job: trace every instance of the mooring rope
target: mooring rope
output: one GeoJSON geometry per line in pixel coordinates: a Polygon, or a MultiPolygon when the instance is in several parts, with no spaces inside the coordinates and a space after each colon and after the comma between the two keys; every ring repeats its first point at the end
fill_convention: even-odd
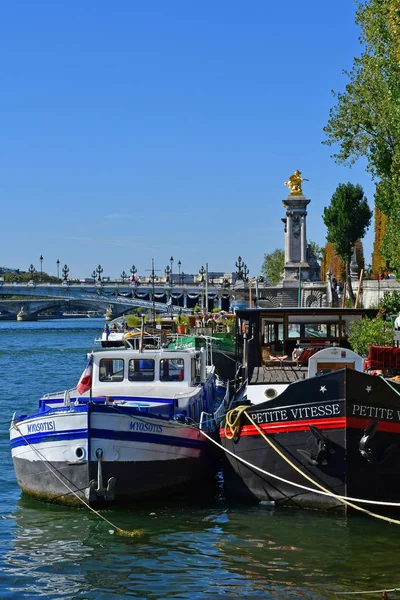
{"type": "MultiPolygon", "coordinates": [[[[200,430],[201,434],[203,435],[222,450],[250,468],[255,470],[274,479],[301,489],[323,495],[333,497],[339,500],[347,502],[358,502],[366,504],[372,504],[386,506],[399,507],[400,503],[387,502],[342,496],[333,493],[328,490],[324,491],[313,488],[288,480],[277,475],[262,469],[259,467],[247,461],[221,445],[204,431],[200,430]]],[[[376,516],[380,519],[388,520],[380,515],[376,516]]],[[[400,521],[393,520],[393,523],[400,524],[400,521]]],[[[365,512],[374,516],[374,514],[368,511],[365,512]]],[[[361,510],[365,510],[360,507],[355,507],[361,510]]]]}
{"type": "Polygon", "coordinates": [[[130,537],[135,537],[143,534],[142,530],[133,530],[131,531],[120,528],[115,525],[92,507],[71,488],[70,488],[66,482],[61,479],[57,472],[57,468],[36,448],[30,443],[21,431],[19,427],[13,421],[12,426],[21,436],[28,445],[41,459],[53,475],[83,504],[91,511],[114,529],[118,534],[130,537]]]}

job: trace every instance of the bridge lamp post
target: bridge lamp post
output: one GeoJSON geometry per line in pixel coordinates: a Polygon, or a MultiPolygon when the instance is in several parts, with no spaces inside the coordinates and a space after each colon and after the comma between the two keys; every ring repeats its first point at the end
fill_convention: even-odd
{"type": "Polygon", "coordinates": [[[181,261],[179,260],[177,264],[178,264],[178,282],[181,283],[181,261]]]}
{"type": "Polygon", "coordinates": [[[97,275],[96,270],[93,270],[92,274],[91,275],[92,280],[93,278],[93,280],[95,284],[96,280],[97,275]]]}
{"type": "Polygon", "coordinates": [[[171,287],[173,284],[173,279],[172,275],[173,271],[173,265],[174,259],[172,255],[171,254],[170,261],[170,279],[171,287]]]}
{"type": "Polygon", "coordinates": [[[68,280],[69,269],[66,263],[62,269],[63,276],[63,280],[65,281],[69,281],[68,280]]]}
{"type": "Polygon", "coordinates": [[[247,278],[248,273],[249,275],[249,270],[246,264],[243,264],[243,280],[245,281],[249,280],[247,278]]]}
{"type": "Polygon", "coordinates": [[[31,274],[30,275],[32,280],[34,281],[34,276],[36,272],[36,270],[32,263],[27,271],[31,274]]]}
{"type": "Polygon", "coordinates": [[[128,276],[125,271],[123,271],[120,276],[122,280],[122,283],[125,283],[125,280],[128,279],[128,276]]]}
{"type": "Polygon", "coordinates": [[[60,279],[59,276],[60,261],[58,258],[56,262],[57,270],[57,277],[58,281],[60,279]]]}
{"type": "Polygon", "coordinates": [[[130,270],[131,276],[131,282],[134,282],[135,280],[135,275],[137,271],[137,269],[135,265],[133,264],[130,270]]]}
{"type": "Polygon", "coordinates": [[[184,283],[185,274],[182,270],[181,276],[180,274],[181,280],[181,285],[185,284],[184,283]]]}
{"type": "Polygon", "coordinates": [[[169,266],[166,266],[165,270],[166,280],[167,283],[170,283],[171,280],[170,279],[171,270],[169,266]]]}
{"type": "Polygon", "coordinates": [[[41,254],[39,259],[40,261],[40,280],[42,283],[43,279],[43,268],[42,270],[43,257],[41,254]]]}
{"type": "Polygon", "coordinates": [[[99,264],[96,270],[96,271],[98,275],[98,282],[101,283],[101,275],[103,271],[103,269],[101,265],[99,264]]]}
{"type": "Polygon", "coordinates": [[[239,256],[237,261],[235,264],[237,268],[236,277],[237,280],[242,280],[243,278],[243,273],[242,271],[243,267],[243,263],[242,258],[243,257],[239,256]]]}

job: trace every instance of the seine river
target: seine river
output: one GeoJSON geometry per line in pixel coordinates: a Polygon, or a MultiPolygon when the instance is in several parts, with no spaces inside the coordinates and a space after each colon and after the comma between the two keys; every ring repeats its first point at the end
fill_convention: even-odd
{"type": "MultiPolygon", "coordinates": [[[[248,598],[307,599],[381,598],[381,592],[366,594],[362,592],[400,587],[399,527],[364,516],[352,515],[348,518],[312,511],[232,504],[224,501],[222,484],[207,499],[171,501],[166,497],[126,510],[111,509],[101,513],[117,526],[128,530],[142,529],[142,536],[134,538],[112,535],[106,523],[85,509],[65,508],[28,499],[22,495],[15,481],[8,440],[8,425],[14,411],[28,413],[35,410],[40,394],[75,386],[86,363],[86,353],[92,349],[94,338],[100,335],[104,322],[100,319],[72,319],[30,323],[0,322],[1,424],[0,463],[3,467],[0,482],[0,598],[108,600],[130,598],[155,599],[248,598]]],[[[387,593],[390,599],[400,596],[393,591],[387,593]]]]}

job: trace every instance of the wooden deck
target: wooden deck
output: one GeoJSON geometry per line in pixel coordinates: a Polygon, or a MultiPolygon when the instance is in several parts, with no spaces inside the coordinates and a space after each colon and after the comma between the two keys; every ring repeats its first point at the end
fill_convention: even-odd
{"type": "Polygon", "coordinates": [[[270,363],[259,367],[254,368],[251,379],[250,384],[273,383],[291,383],[300,379],[306,379],[308,370],[307,367],[299,367],[294,363],[278,363],[275,361],[270,361],[270,363]]]}

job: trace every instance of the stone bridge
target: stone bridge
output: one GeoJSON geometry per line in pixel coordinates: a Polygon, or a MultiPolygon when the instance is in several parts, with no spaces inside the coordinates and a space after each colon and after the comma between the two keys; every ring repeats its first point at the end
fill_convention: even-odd
{"type": "MultiPolygon", "coordinates": [[[[67,310],[104,310],[109,318],[115,318],[134,308],[142,308],[145,312],[155,309],[157,313],[178,314],[191,314],[195,305],[205,306],[205,298],[206,292],[204,286],[195,285],[191,286],[155,287],[143,285],[114,283],[98,284],[77,283],[49,284],[38,284],[31,281],[27,284],[0,282],[0,312],[7,317],[14,318],[23,307],[28,318],[35,319],[38,314],[52,308],[57,308],[67,310]]],[[[232,300],[241,295],[239,290],[235,292],[222,288],[211,287],[207,290],[208,296],[208,310],[212,310],[215,306],[228,311],[232,300]]]]}

